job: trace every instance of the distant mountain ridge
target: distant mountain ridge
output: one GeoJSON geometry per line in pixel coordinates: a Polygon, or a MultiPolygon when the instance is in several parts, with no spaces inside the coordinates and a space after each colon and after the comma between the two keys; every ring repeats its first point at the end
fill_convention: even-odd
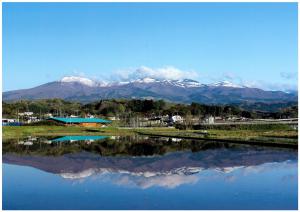
{"type": "Polygon", "coordinates": [[[176,80],[161,80],[147,77],[130,81],[120,82],[108,82],[96,81],[83,77],[69,76],[57,81],[47,83],[33,88],[3,92],[3,101],[12,101],[24,99],[34,100],[35,99],[58,98],[83,102],[89,102],[96,101],[100,99],[123,98],[129,99],[133,98],[148,99],[163,99],[168,101],[184,103],[198,102],[208,104],[221,104],[245,102],[276,102],[297,101],[297,92],[267,91],[257,88],[248,87],[234,84],[228,81],[224,81],[211,84],[203,84],[195,80],[188,79],[176,80]]]}

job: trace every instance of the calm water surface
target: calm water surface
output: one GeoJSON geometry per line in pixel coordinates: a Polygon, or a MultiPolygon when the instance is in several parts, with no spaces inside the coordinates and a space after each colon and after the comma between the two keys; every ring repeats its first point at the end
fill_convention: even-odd
{"type": "Polygon", "coordinates": [[[85,138],[81,137],[43,138],[4,142],[3,147],[3,209],[271,209],[297,209],[297,150],[209,142],[173,139],[162,139],[142,137],[89,137],[85,138]]]}

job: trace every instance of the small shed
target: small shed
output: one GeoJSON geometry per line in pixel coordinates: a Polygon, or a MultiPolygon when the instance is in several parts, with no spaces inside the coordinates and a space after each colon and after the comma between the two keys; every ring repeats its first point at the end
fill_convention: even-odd
{"type": "Polygon", "coordinates": [[[100,127],[103,125],[110,124],[111,122],[111,121],[103,119],[97,118],[75,118],[67,117],[69,118],[59,117],[51,117],[47,120],[51,120],[62,123],[66,125],[77,125],[89,127],[100,127]]]}

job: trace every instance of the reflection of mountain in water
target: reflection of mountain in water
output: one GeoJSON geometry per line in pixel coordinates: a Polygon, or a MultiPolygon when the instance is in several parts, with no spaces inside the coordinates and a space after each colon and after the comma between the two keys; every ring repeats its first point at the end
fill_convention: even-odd
{"type": "Polygon", "coordinates": [[[227,173],[242,167],[247,167],[258,166],[265,163],[282,162],[289,160],[297,160],[297,151],[282,149],[259,147],[254,147],[242,145],[236,145],[232,148],[217,148],[202,150],[198,152],[193,152],[189,151],[169,153],[162,156],[141,156],[137,157],[129,156],[102,156],[86,151],[58,156],[43,156],[21,155],[10,153],[3,154],[3,162],[5,163],[29,166],[37,168],[41,170],[60,175],[64,178],[69,179],[81,179],[93,175],[100,176],[105,176],[109,174],[113,177],[117,177],[116,182],[120,184],[134,181],[142,187],[146,188],[153,185],[157,185],[169,187],[174,187],[179,184],[196,182],[197,178],[194,174],[198,173],[204,170],[211,169],[227,173]]]}

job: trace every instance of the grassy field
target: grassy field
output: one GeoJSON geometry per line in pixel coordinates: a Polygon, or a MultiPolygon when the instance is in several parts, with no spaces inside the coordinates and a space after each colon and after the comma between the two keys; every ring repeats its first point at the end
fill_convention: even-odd
{"type": "Polygon", "coordinates": [[[89,128],[77,126],[22,126],[16,127],[8,126],[4,126],[3,128],[2,126],[3,137],[4,141],[6,139],[20,138],[28,136],[56,136],[79,135],[130,135],[134,134],[133,130],[113,128],[114,127],[98,128],[89,128]]]}
{"type": "Polygon", "coordinates": [[[3,140],[9,139],[20,138],[28,136],[55,136],[78,135],[133,135],[136,133],[147,135],[170,137],[187,138],[193,138],[209,140],[240,141],[256,141],[276,143],[287,143],[297,145],[298,133],[296,130],[281,128],[269,130],[264,129],[260,130],[237,130],[239,129],[225,130],[214,129],[206,130],[180,130],[173,128],[154,128],[130,129],[113,127],[99,128],[89,128],[77,126],[29,126],[11,127],[5,126],[3,129],[3,140]]]}

